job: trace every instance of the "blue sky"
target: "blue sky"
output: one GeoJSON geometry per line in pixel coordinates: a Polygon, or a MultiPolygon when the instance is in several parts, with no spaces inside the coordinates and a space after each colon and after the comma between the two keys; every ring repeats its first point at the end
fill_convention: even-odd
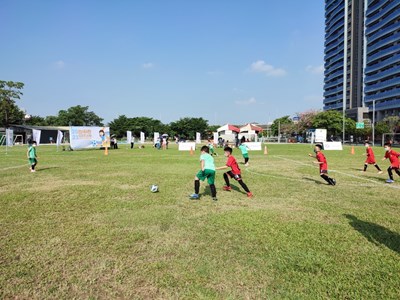
{"type": "Polygon", "coordinates": [[[59,110],[78,105],[87,106],[107,122],[123,114],[129,117],[144,116],[156,118],[165,123],[177,120],[182,117],[203,117],[213,124],[257,122],[265,123],[283,115],[290,115],[310,109],[322,109],[323,78],[324,0],[288,0],[284,1],[268,0],[252,1],[228,0],[100,1],[46,1],[0,0],[0,35],[2,39],[0,50],[0,79],[25,82],[24,95],[18,104],[30,114],[44,116],[57,114],[59,110]]]}

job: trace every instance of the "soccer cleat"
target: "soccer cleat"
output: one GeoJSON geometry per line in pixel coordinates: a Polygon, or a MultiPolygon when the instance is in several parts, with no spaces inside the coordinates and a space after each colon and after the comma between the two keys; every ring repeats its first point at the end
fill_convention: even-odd
{"type": "Polygon", "coordinates": [[[331,181],[331,185],[335,186],[336,184],[336,180],[332,178],[331,181]]]}
{"type": "Polygon", "coordinates": [[[252,198],[253,196],[252,192],[248,192],[247,195],[248,198],[252,198]]]}
{"type": "Polygon", "coordinates": [[[383,171],[378,171],[378,174],[383,174],[383,171]]]}
{"type": "Polygon", "coordinates": [[[226,191],[230,191],[233,189],[229,186],[223,186],[223,190],[226,191]]]}
{"type": "Polygon", "coordinates": [[[245,163],[245,166],[249,166],[249,163],[245,163]]]}
{"type": "Polygon", "coordinates": [[[188,197],[193,200],[198,200],[200,198],[199,195],[200,194],[194,194],[196,193],[192,194],[188,197]]]}
{"type": "Polygon", "coordinates": [[[217,197],[213,197],[212,200],[214,201],[218,201],[217,197]]]}
{"type": "Polygon", "coordinates": [[[394,180],[390,179],[388,179],[387,178],[386,183],[394,183],[394,180]]]}
{"type": "Polygon", "coordinates": [[[31,172],[37,172],[35,170],[31,170],[31,172]]]}

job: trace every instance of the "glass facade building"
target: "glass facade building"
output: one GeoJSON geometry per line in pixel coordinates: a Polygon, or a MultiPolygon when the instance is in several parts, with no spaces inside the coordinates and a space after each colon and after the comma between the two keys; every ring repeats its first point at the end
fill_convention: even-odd
{"type": "Polygon", "coordinates": [[[367,118],[372,119],[372,111],[375,102],[376,120],[380,120],[388,115],[399,115],[400,107],[400,0],[325,0],[325,62],[324,85],[324,110],[343,110],[343,103],[345,103],[346,115],[358,121],[362,121],[367,118]]]}
{"type": "Polygon", "coordinates": [[[368,0],[368,4],[366,12],[365,33],[367,43],[366,48],[365,87],[365,104],[372,110],[375,101],[375,105],[376,119],[380,120],[384,117],[394,115],[399,116],[400,112],[400,1],[396,0],[368,0]]]}

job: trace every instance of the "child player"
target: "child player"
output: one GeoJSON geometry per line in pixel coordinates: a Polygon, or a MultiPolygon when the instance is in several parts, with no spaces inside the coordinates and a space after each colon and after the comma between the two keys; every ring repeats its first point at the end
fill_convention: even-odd
{"type": "Polygon", "coordinates": [[[222,188],[226,191],[231,191],[232,189],[230,185],[229,178],[230,177],[235,179],[242,187],[246,192],[247,193],[247,197],[252,197],[253,195],[250,191],[247,186],[243,181],[241,177],[241,171],[235,158],[232,154],[233,149],[229,147],[225,147],[224,150],[224,154],[227,158],[227,161],[225,166],[219,167],[215,169],[218,170],[224,169],[228,168],[231,168],[231,170],[223,174],[223,175],[226,185],[222,188]]]}
{"type": "Polygon", "coordinates": [[[239,148],[241,151],[243,157],[245,161],[244,162],[245,166],[248,166],[249,165],[248,161],[249,161],[248,149],[249,149],[247,145],[243,143],[242,142],[239,146],[239,148]]]}
{"type": "Polygon", "coordinates": [[[384,146],[385,152],[386,150],[385,156],[383,160],[389,159],[389,160],[391,164],[387,170],[388,171],[389,179],[386,180],[387,183],[392,183],[394,182],[393,177],[393,169],[400,177],[400,170],[399,172],[400,164],[399,159],[400,153],[398,153],[391,149],[391,143],[385,143],[384,146]]]}
{"type": "Polygon", "coordinates": [[[375,158],[373,150],[368,141],[365,142],[366,152],[366,156],[367,156],[364,166],[363,172],[366,172],[368,165],[370,164],[374,165],[376,169],[377,169],[379,174],[381,174],[383,173],[379,166],[377,164],[375,160],[375,158]]]}
{"type": "Polygon", "coordinates": [[[336,183],[335,179],[329,177],[328,174],[328,167],[326,158],[322,152],[321,153],[322,147],[322,145],[318,144],[316,144],[314,148],[314,153],[317,155],[313,156],[312,154],[309,154],[310,157],[313,157],[317,159],[317,161],[313,163],[318,164],[319,164],[320,170],[320,176],[330,185],[336,185],[336,183]]]}
{"type": "Polygon", "coordinates": [[[210,153],[213,157],[213,155],[217,156],[218,155],[214,150],[214,144],[212,140],[208,139],[208,145],[210,153]]]}
{"type": "Polygon", "coordinates": [[[217,201],[216,192],[216,188],[214,183],[215,181],[215,168],[214,159],[209,153],[209,149],[206,145],[201,148],[201,154],[200,159],[201,165],[201,169],[195,177],[194,182],[194,189],[195,193],[189,196],[191,200],[192,199],[199,199],[200,180],[203,181],[207,179],[210,188],[213,201],[217,201]]]}
{"type": "Polygon", "coordinates": [[[37,165],[37,163],[36,144],[37,146],[36,141],[32,141],[32,143],[29,147],[27,151],[27,156],[29,163],[31,172],[36,172],[35,170],[35,166],[37,165]]]}

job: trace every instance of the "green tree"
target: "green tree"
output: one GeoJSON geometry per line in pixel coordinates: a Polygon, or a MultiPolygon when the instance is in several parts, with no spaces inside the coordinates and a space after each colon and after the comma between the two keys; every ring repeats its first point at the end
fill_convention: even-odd
{"type": "Polygon", "coordinates": [[[309,111],[298,113],[299,120],[296,126],[298,133],[304,133],[308,130],[314,128],[313,123],[315,116],[319,114],[321,112],[313,110],[309,110],[309,111]]]}
{"type": "Polygon", "coordinates": [[[116,135],[116,136],[120,138],[126,135],[126,131],[130,130],[130,119],[124,115],[120,115],[120,116],[109,123],[111,133],[116,135]]]}
{"type": "Polygon", "coordinates": [[[271,131],[272,135],[276,136],[278,135],[278,131],[280,128],[280,133],[283,134],[291,133],[292,129],[293,123],[292,119],[288,116],[284,116],[280,118],[274,120],[272,125],[271,126],[271,131]]]}
{"type": "Polygon", "coordinates": [[[208,123],[208,121],[200,117],[201,118],[193,118],[185,117],[187,118],[182,118],[177,121],[173,122],[170,123],[171,132],[174,134],[177,134],[188,139],[190,139],[194,140],[196,132],[200,132],[203,136],[207,135],[208,123]]]}
{"type": "Polygon", "coordinates": [[[388,132],[392,133],[393,134],[397,133],[400,129],[400,117],[396,116],[388,116],[382,120],[382,123],[386,124],[389,130],[388,132]]]}
{"type": "Polygon", "coordinates": [[[60,110],[58,114],[57,125],[63,126],[67,126],[71,125],[74,126],[103,126],[103,119],[98,116],[92,111],[88,111],[89,107],[87,106],[82,106],[78,105],[69,108],[66,110],[60,110]]]}
{"type": "Polygon", "coordinates": [[[55,126],[59,125],[59,121],[57,116],[46,116],[45,118],[45,122],[46,126],[55,126]]]}
{"type": "Polygon", "coordinates": [[[24,84],[20,82],[6,81],[0,81],[0,115],[1,123],[3,127],[8,128],[10,124],[22,124],[24,116],[24,112],[16,105],[15,101],[20,98],[20,96],[24,94],[20,91],[24,88],[24,84]]]}
{"type": "MultiPolygon", "coordinates": [[[[331,110],[327,111],[324,111],[317,114],[313,119],[312,124],[314,128],[328,129],[327,130],[328,137],[330,135],[336,136],[340,135],[343,131],[343,117],[342,112],[331,110]]],[[[347,134],[354,134],[356,129],[356,125],[355,121],[349,118],[345,117],[345,129],[347,134]]]]}
{"type": "Polygon", "coordinates": [[[147,117],[139,117],[129,118],[124,115],[123,114],[109,123],[111,132],[119,137],[123,137],[126,135],[126,131],[132,131],[133,134],[138,137],[140,134],[140,132],[144,132],[146,136],[151,137],[153,136],[154,132],[158,132],[161,134],[165,133],[169,134],[169,126],[164,124],[159,120],[147,117]]]}
{"type": "Polygon", "coordinates": [[[46,126],[48,125],[45,118],[40,116],[36,116],[34,115],[27,119],[26,119],[25,123],[26,125],[41,126],[46,126]]]}

